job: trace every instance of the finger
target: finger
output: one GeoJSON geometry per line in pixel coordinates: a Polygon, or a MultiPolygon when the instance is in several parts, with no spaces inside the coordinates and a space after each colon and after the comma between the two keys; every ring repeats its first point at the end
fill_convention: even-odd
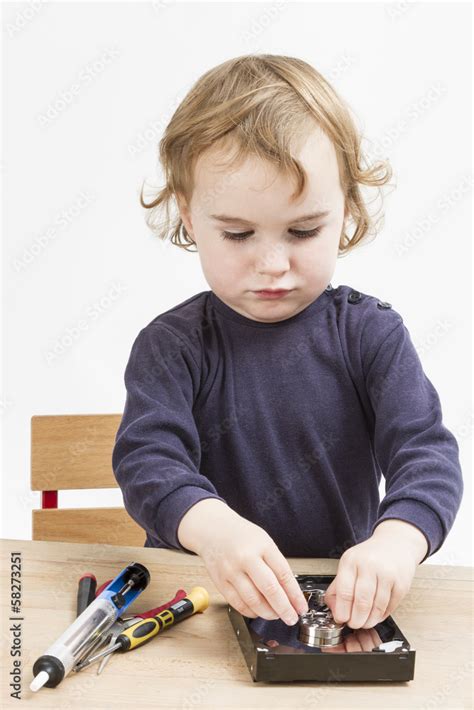
{"type": "Polygon", "coordinates": [[[397,608],[400,603],[405,595],[404,589],[399,585],[396,582],[391,589],[391,597],[385,613],[386,614],[385,618],[390,615],[391,615],[393,611],[397,608]]]}
{"type": "Polygon", "coordinates": [[[334,578],[327,588],[324,594],[323,599],[324,603],[330,610],[334,617],[335,606],[336,602],[336,587],[335,583],[336,579],[334,578]]]}
{"type": "Polygon", "coordinates": [[[227,602],[236,610],[243,615],[254,619],[259,614],[255,614],[252,609],[249,608],[241,598],[237,591],[228,580],[221,582],[218,586],[219,590],[223,595],[227,602]]]}
{"type": "Polygon", "coordinates": [[[334,619],[338,623],[345,623],[350,619],[354,597],[354,590],[356,578],[356,569],[355,564],[348,560],[341,558],[335,580],[336,594],[335,602],[332,610],[334,619]]]}
{"type": "Polygon", "coordinates": [[[325,595],[331,595],[334,593],[336,584],[335,586],[336,577],[334,577],[334,578],[328,586],[325,591],[325,595]]]}
{"type": "Polygon", "coordinates": [[[273,620],[279,618],[277,613],[269,605],[247,574],[243,573],[239,573],[233,577],[231,582],[233,586],[246,606],[253,610],[259,616],[268,620],[273,620]]]}
{"type": "Polygon", "coordinates": [[[354,598],[351,615],[348,624],[352,628],[356,629],[361,627],[367,621],[372,609],[374,597],[376,593],[377,583],[377,578],[375,574],[370,572],[362,572],[358,567],[358,573],[355,587],[354,598]]]}
{"type": "Polygon", "coordinates": [[[386,610],[390,602],[391,597],[392,583],[379,578],[377,580],[377,587],[371,611],[366,621],[363,625],[363,628],[372,628],[386,618],[386,610]]]}
{"type": "Polygon", "coordinates": [[[275,544],[266,550],[263,556],[264,560],[273,572],[288,598],[294,609],[299,614],[306,614],[309,610],[309,605],[300,587],[288,562],[275,544]]]}
{"type": "Polygon", "coordinates": [[[271,568],[264,562],[262,558],[257,558],[249,562],[245,570],[257,588],[271,607],[284,622],[288,625],[294,625],[298,620],[298,615],[292,607],[286,594],[271,568]]]}

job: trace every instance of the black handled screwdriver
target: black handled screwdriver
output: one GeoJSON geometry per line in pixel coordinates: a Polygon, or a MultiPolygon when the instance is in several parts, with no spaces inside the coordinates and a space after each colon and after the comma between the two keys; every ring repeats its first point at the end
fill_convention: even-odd
{"type": "Polygon", "coordinates": [[[85,573],[79,580],[77,596],[77,616],[79,616],[89,605],[95,598],[97,583],[96,577],[91,573],[85,573]]]}

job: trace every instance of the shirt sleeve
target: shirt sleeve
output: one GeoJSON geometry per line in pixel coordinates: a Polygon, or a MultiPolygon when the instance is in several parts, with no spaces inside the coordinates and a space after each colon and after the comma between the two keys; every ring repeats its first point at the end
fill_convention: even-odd
{"type": "Polygon", "coordinates": [[[134,520],[152,536],[156,536],[168,547],[190,552],[179,543],[177,531],[182,517],[198,501],[208,498],[217,498],[225,502],[207,477],[199,473],[201,454],[200,439],[192,411],[194,399],[199,387],[200,370],[185,342],[162,324],[148,324],[138,335],[133,345],[125,372],[126,400],[122,419],[116,435],[112,456],[113,472],[123,494],[125,508],[134,520]]]}
{"type": "Polygon", "coordinates": [[[425,535],[429,548],[422,562],[441,547],[453,523],[461,502],[463,487],[458,445],[454,436],[443,424],[440,399],[432,383],[424,373],[421,362],[401,316],[394,311],[384,314],[373,317],[370,328],[377,328],[377,320],[385,317],[384,325],[379,332],[376,347],[365,346],[365,374],[367,391],[375,416],[373,445],[376,458],[386,479],[386,493],[379,507],[377,519],[372,530],[382,521],[391,518],[400,519],[413,524],[425,535]]]}

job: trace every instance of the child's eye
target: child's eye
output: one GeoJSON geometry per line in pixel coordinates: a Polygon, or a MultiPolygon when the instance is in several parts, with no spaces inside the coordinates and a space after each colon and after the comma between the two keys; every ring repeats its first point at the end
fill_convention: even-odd
{"type": "MultiPolygon", "coordinates": [[[[292,235],[299,239],[303,239],[312,237],[317,235],[321,231],[322,227],[320,227],[310,230],[306,231],[302,230],[288,230],[292,235]]],[[[223,239],[229,239],[233,241],[245,241],[247,237],[252,235],[253,231],[240,233],[234,233],[225,231],[220,234],[223,239]]]]}

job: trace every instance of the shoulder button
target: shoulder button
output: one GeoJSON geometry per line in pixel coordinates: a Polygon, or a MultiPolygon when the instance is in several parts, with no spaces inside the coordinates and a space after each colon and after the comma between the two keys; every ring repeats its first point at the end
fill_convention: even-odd
{"type": "Polygon", "coordinates": [[[392,308],[392,305],[390,303],[381,301],[378,301],[377,303],[377,307],[381,309],[388,309],[392,308]]]}
{"type": "Polygon", "coordinates": [[[352,290],[349,294],[347,299],[349,303],[358,303],[361,299],[362,298],[362,294],[356,290],[352,290]]]}

